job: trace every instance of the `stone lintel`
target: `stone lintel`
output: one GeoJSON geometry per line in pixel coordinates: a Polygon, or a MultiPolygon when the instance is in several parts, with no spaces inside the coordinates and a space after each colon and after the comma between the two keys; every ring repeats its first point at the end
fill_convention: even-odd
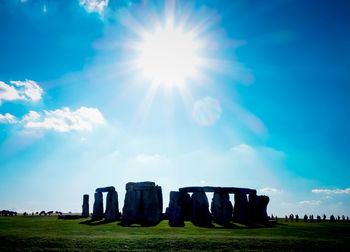
{"type": "Polygon", "coordinates": [[[148,181],[144,182],[130,182],[126,184],[126,190],[138,190],[136,191],[143,190],[153,190],[155,187],[156,186],[154,182],[151,182],[148,181]]]}
{"type": "Polygon", "coordinates": [[[96,193],[101,192],[101,193],[104,192],[111,192],[115,191],[115,187],[113,186],[107,186],[109,187],[104,187],[98,188],[96,189],[96,193]]]}
{"type": "Polygon", "coordinates": [[[205,186],[203,187],[187,187],[179,188],[179,191],[184,192],[202,192],[200,191],[208,192],[227,193],[233,193],[252,194],[256,194],[256,190],[254,189],[243,188],[229,187],[219,187],[205,186]]]}

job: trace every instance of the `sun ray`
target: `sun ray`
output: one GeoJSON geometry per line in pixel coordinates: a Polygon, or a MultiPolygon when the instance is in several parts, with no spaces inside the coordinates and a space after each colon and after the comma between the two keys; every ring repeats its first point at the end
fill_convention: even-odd
{"type": "Polygon", "coordinates": [[[148,116],[150,109],[152,106],[154,99],[155,96],[159,87],[159,83],[157,82],[153,82],[151,86],[148,88],[147,92],[142,101],[140,104],[137,114],[136,113],[135,123],[141,126],[143,126],[148,116]]]}

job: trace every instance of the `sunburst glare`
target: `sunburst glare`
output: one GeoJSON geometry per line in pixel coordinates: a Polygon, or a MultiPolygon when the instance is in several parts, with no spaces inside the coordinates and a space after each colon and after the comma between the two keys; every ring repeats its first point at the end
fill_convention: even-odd
{"type": "Polygon", "coordinates": [[[196,68],[203,62],[198,52],[200,46],[200,42],[196,40],[193,34],[185,31],[179,27],[169,24],[163,28],[161,27],[156,29],[154,33],[145,34],[142,40],[138,45],[138,49],[140,53],[137,63],[138,67],[142,70],[146,77],[150,78],[154,82],[166,85],[183,85],[187,79],[192,78],[196,75],[197,70],[196,68]]]}

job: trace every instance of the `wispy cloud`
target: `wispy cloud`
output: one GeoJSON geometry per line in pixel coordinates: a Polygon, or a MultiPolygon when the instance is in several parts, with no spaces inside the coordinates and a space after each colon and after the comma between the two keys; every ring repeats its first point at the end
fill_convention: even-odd
{"type": "Polygon", "coordinates": [[[259,190],[259,191],[263,193],[272,194],[281,193],[282,191],[275,188],[266,187],[259,190]]]}
{"type": "Polygon", "coordinates": [[[345,188],[347,189],[332,189],[334,190],[328,189],[313,189],[312,191],[313,193],[317,193],[334,194],[350,194],[350,188],[345,188]]]}
{"type": "Polygon", "coordinates": [[[74,130],[81,131],[86,130],[91,131],[94,125],[100,124],[104,124],[105,122],[103,117],[99,110],[95,108],[82,107],[75,111],[71,111],[69,107],[63,107],[65,108],[49,111],[45,110],[42,116],[38,112],[30,111],[27,115],[22,118],[25,123],[24,127],[29,129],[44,130],[51,130],[61,132],[66,132],[74,130]]]}
{"type": "Polygon", "coordinates": [[[0,116],[0,123],[16,123],[17,121],[16,117],[8,113],[7,113],[3,115],[1,113],[0,116]]]}
{"type": "Polygon", "coordinates": [[[310,200],[312,201],[308,200],[306,200],[297,202],[298,204],[305,205],[320,205],[321,201],[319,200],[310,200]]]}
{"type": "Polygon", "coordinates": [[[109,6],[108,5],[109,0],[79,0],[79,4],[85,7],[85,9],[89,12],[95,12],[102,13],[105,7],[109,6]]]}
{"type": "Polygon", "coordinates": [[[243,153],[252,152],[254,151],[253,147],[249,146],[251,145],[244,144],[240,144],[240,145],[235,146],[231,148],[231,151],[243,153]]]}
{"type": "Polygon", "coordinates": [[[4,101],[24,100],[29,101],[37,101],[41,99],[42,97],[43,90],[35,81],[29,80],[25,80],[27,81],[10,81],[10,84],[7,84],[1,81],[0,82],[0,104],[4,101]]]}

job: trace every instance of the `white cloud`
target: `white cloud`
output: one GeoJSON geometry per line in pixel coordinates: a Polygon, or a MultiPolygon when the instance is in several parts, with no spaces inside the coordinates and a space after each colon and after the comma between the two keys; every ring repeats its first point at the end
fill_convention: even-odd
{"type": "Polygon", "coordinates": [[[23,116],[22,120],[23,122],[30,121],[35,121],[39,119],[40,118],[40,114],[39,113],[34,111],[30,111],[29,113],[23,116]]]}
{"type": "Polygon", "coordinates": [[[310,200],[304,200],[306,201],[301,201],[297,202],[298,204],[307,205],[318,205],[322,202],[319,200],[314,200],[308,201],[310,200]]]}
{"type": "Polygon", "coordinates": [[[67,132],[73,130],[83,131],[84,130],[92,130],[93,126],[99,124],[104,124],[104,119],[102,115],[98,109],[92,108],[82,107],[75,111],[71,111],[69,108],[65,107],[64,108],[50,111],[44,111],[44,115],[41,116],[39,113],[32,111],[27,115],[23,117],[23,120],[26,121],[25,127],[31,129],[48,130],[52,130],[60,132],[67,132]],[[39,121],[38,118],[44,118],[39,121]]]}
{"type": "Polygon", "coordinates": [[[16,123],[17,121],[16,117],[8,113],[7,113],[3,115],[1,113],[0,116],[0,123],[16,123]]]}
{"type": "Polygon", "coordinates": [[[281,193],[281,191],[275,188],[265,187],[267,188],[263,188],[259,190],[260,192],[269,194],[270,193],[274,194],[279,193],[281,193]]]}
{"type": "Polygon", "coordinates": [[[89,12],[95,12],[102,13],[105,7],[109,6],[108,5],[109,0],[79,0],[79,4],[85,7],[85,9],[89,12]]]}
{"type": "Polygon", "coordinates": [[[350,188],[345,188],[347,189],[333,189],[335,190],[327,189],[313,189],[312,191],[313,193],[317,193],[334,194],[350,194],[350,188]]]}
{"type": "Polygon", "coordinates": [[[0,82],[0,105],[3,99],[9,101],[23,99],[18,93],[15,87],[9,85],[1,81],[0,82]]]}
{"type": "Polygon", "coordinates": [[[7,84],[1,81],[0,82],[0,105],[2,101],[26,100],[27,101],[36,101],[40,100],[43,92],[42,88],[34,81],[30,80],[25,80],[27,81],[10,81],[11,84],[7,84]]]}

